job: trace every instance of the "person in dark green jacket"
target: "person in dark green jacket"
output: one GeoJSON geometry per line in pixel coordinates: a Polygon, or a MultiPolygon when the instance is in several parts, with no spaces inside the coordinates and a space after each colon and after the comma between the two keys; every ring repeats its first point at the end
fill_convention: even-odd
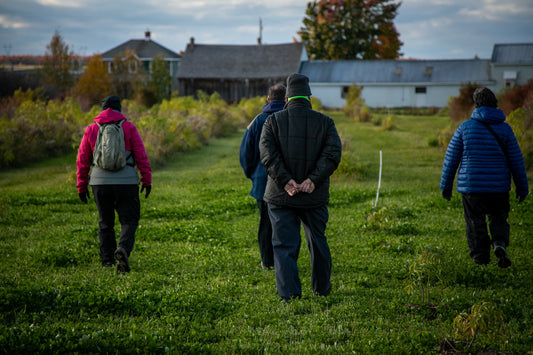
{"type": "Polygon", "coordinates": [[[273,230],[274,263],[277,288],[279,296],[285,300],[301,297],[301,283],[298,275],[297,260],[301,244],[300,226],[302,223],[310,252],[312,270],[311,281],[313,292],[318,295],[327,296],[331,290],[331,256],[325,233],[328,217],[329,187],[330,177],[337,168],[341,158],[341,142],[333,120],[329,117],[312,109],[310,100],[311,94],[309,79],[305,76],[297,73],[289,76],[287,80],[286,104],[284,109],[269,116],[264,124],[259,146],[261,161],[268,174],[266,190],[263,198],[267,202],[273,230]]]}

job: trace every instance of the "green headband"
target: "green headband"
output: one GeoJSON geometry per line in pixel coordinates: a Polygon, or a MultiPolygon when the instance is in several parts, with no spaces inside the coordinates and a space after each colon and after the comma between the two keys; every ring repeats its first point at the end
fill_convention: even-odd
{"type": "Polygon", "coordinates": [[[310,101],[309,97],[305,96],[294,96],[289,98],[288,97],[288,101],[289,101],[296,98],[303,98],[308,100],[309,101],[310,101]]]}

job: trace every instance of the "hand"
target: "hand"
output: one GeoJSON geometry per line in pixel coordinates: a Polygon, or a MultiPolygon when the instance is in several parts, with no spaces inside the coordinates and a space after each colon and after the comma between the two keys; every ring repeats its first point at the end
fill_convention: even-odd
{"type": "Polygon", "coordinates": [[[309,193],[309,194],[313,192],[315,188],[315,186],[313,182],[308,178],[307,179],[302,182],[302,183],[298,185],[298,190],[302,192],[309,193]]]}
{"type": "Polygon", "coordinates": [[[151,185],[143,185],[140,192],[141,194],[146,190],[145,194],[145,198],[148,198],[149,194],[150,196],[151,189],[151,185]]]}
{"type": "Polygon", "coordinates": [[[452,190],[443,190],[442,193],[442,197],[448,201],[450,201],[452,196],[452,190]]]}
{"type": "Polygon", "coordinates": [[[82,202],[86,204],[88,203],[88,198],[90,197],[88,189],[87,191],[80,193],[79,192],[79,197],[82,202]]]}
{"type": "Polygon", "coordinates": [[[291,197],[298,193],[299,191],[299,185],[292,179],[285,185],[284,189],[291,197]]]}

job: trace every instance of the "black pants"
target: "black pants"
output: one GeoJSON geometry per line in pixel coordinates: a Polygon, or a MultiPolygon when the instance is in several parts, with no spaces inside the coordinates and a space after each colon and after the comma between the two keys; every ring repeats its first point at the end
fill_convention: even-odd
{"type": "Polygon", "coordinates": [[[310,254],[311,268],[311,284],[314,294],[325,295],[329,294],[331,287],[330,279],[332,265],[330,251],[325,234],[326,227],[329,216],[327,206],[309,209],[302,209],[285,207],[268,204],[270,218],[272,223],[273,233],[272,237],[274,250],[275,270],[275,275],[278,293],[283,298],[300,297],[302,292],[301,285],[298,273],[297,261],[301,245],[300,224],[303,224],[304,231],[310,254]]]}
{"type": "Polygon", "coordinates": [[[272,227],[269,216],[267,203],[262,200],[257,200],[257,203],[260,214],[260,219],[258,231],[258,241],[261,259],[264,266],[269,267],[274,266],[274,261],[272,241],[272,227]]]}
{"type": "Polygon", "coordinates": [[[140,217],[140,211],[139,190],[138,185],[93,185],[92,189],[95,201],[99,214],[99,228],[98,232],[100,245],[100,257],[102,264],[110,262],[114,262],[114,253],[117,248],[114,226],[115,222],[115,210],[117,212],[121,226],[119,242],[119,246],[123,248],[129,256],[133,249],[135,238],[135,234],[140,217]]]}
{"type": "Polygon", "coordinates": [[[508,193],[487,193],[485,194],[463,194],[462,197],[466,227],[466,234],[469,248],[469,252],[474,261],[478,263],[488,263],[490,260],[490,251],[492,245],[502,245],[506,247],[509,245],[509,236],[510,228],[507,220],[510,208],[508,193]],[[490,238],[487,227],[487,216],[488,218],[488,226],[490,230],[490,238]]]}

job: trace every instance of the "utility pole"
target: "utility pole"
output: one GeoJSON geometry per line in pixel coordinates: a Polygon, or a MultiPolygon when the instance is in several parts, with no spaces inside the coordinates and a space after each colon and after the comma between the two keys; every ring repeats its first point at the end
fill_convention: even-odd
{"type": "Polygon", "coordinates": [[[6,53],[7,59],[9,62],[11,67],[11,71],[15,70],[14,69],[14,65],[10,57],[11,50],[12,46],[11,44],[4,44],[3,46],[6,53]]]}

